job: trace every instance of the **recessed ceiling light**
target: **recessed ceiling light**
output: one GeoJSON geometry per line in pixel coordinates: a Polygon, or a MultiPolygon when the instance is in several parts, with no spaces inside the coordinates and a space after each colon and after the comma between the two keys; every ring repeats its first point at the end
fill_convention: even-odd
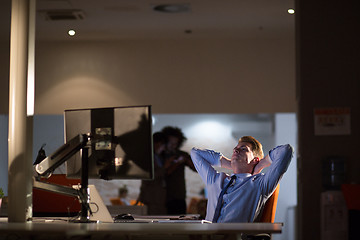
{"type": "Polygon", "coordinates": [[[288,13],[291,14],[295,14],[295,10],[291,8],[289,10],[288,8],[288,13]]]}
{"type": "Polygon", "coordinates": [[[154,11],[162,12],[167,13],[174,13],[187,12],[191,9],[190,8],[188,4],[159,4],[161,5],[156,5],[153,7],[154,11]]]}
{"type": "Polygon", "coordinates": [[[76,34],[75,30],[72,29],[68,31],[68,35],[70,36],[74,36],[76,34]]]}

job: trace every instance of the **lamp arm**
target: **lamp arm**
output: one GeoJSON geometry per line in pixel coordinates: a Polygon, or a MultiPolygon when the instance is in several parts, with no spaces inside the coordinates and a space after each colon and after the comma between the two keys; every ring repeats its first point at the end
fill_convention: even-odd
{"type": "Polygon", "coordinates": [[[58,167],[66,161],[81,149],[86,146],[86,145],[89,140],[89,136],[85,134],[79,134],[63,145],[59,148],[53,153],[34,166],[34,169],[35,173],[41,176],[48,177],[54,172],[57,167],[58,167]]]}

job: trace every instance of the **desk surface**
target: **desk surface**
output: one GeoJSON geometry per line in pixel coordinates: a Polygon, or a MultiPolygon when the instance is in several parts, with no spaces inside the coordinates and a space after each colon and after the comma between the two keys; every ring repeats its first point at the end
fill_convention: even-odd
{"type": "Polygon", "coordinates": [[[225,223],[218,223],[212,224],[206,223],[200,224],[202,223],[78,223],[56,222],[38,222],[16,223],[11,223],[0,221],[0,237],[11,233],[15,233],[19,235],[32,235],[36,234],[47,235],[79,236],[86,235],[100,235],[123,236],[146,235],[160,235],[164,234],[169,235],[214,235],[218,234],[233,235],[237,235],[243,233],[247,234],[268,233],[281,233],[282,227],[282,223],[225,223]]]}
{"type": "Polygon", "coordinates": [[[270,224],[272,223],[228,223],[224,224],[218,223],[214,224],[188,223],[98,223],[100,224],[92,223],[0,223],[0,232],[12,231],[29,232],[27,231],[56,232],[69,232],[73,231],[77,232],[82,231],[89,233],[102,232],[107,232],[125,234],[138,234],[140,230],[142,234],[147,234],[163,232],[165,229],[167,233],[181,234],[179,233],[194,234],[210,234],[237,233],[241,232],[246,233],[281,233],[282,224],[278,223],[270,224]]]}

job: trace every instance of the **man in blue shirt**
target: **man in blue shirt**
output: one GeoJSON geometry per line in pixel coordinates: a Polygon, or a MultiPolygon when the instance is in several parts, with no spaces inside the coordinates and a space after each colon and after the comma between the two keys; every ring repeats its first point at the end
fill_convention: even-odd
{"type": "Polygon", "coordinates": [[[289,165],[293,154],[293,148],[289,145],[281,145],[271,150],[268,155],[264,156],[261,143],[251,136],[245,136],[240,138],[238,144],[234,147],[231,159],[227,158],[220,153],[212,150],[204,150],[193,148],[191,152],[191,156],[196,169],[207,187],[208,199],[206,220],[214,222],[253,222],[257,220],[266,201],[272,194],[289,165]],[[223,172],[217,172],[212,166],[217,166],[233,170],[233,175],[229,176],[223,172]],[[223,197],[218,207],[219,211],[215,214],[220,193],[223,197]],[[261,173],[261,169],[269,167],[266,173],[261,173]],[[221,193],[224,188],[231,182],[225,193],[221,193]]]}

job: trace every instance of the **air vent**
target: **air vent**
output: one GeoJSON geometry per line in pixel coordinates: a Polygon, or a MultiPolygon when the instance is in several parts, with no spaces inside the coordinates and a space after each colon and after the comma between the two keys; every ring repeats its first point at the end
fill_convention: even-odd
{"type": "Polygon", "coordinates": [[[51,21],[71,20],[82,20],[86,17],[85,16],[84,12],[80,10],[68,9],[64,9],[60,10],[44,10],[40,12],[46,20],[51,21]]]}
{"type": "Polygon", "coordinates": [[[190,10],[190,6],[187,4],[159,4],[161,5],[157,5],[153,6],[153,10],[158,12],[169,13],[176,13],[189,12],[190,10]]]}

